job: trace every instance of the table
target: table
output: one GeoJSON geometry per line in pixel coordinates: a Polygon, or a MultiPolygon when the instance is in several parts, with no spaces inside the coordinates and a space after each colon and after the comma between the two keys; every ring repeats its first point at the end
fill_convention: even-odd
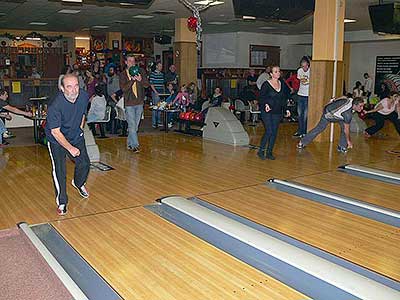
{"type": "Polygon", "coordinates": [[[168,130],[168,113],[176,113],[181,111],[177,109],[168,109],[160,108],[162,109],[153,106],[152,109],[153,110],[155,110],[160,111],[163,119],[163,122],[164,128],[161,129],[161,131],[165,131],[167,134],[168,130]]]}
{"type": "Polygon", "coordinates": [[[43,121],[47,119],[46,118],[45,116],[39,116],[41,117],[35,116],[31,118],[29,118],[33,121],[34,139],[34,140],[37,145],[40,141],[39,142],[39,137],[38,135],[39,129],[43,121]]]}

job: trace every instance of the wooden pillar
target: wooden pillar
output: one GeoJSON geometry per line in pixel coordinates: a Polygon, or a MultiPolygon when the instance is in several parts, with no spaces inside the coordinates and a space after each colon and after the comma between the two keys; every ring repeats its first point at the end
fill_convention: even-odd
{"type": "Polygon", "coordinates": [[[177,73],[179,77],[179,84],[187,84],[191,82],[197,82],[197,57],[196,38],[196,34],[188,29],[187,23],[187,19],[183,18],[175,19],[175,30],[174,53],[174,63],[177,69],[177,73]]]}
{"type": "MultiPolygon", "coordinates": [[[[316,0],[315,3],[313,39],[313,58],[311,64],[310,89],[308,111],[308,130],[312,129],[319,121],[322,114],[322,111],[327,102],[333,95],[338,96],[342,95],[343,85],[343,56],[344,24],[345,0],[316,0]],[[335,93],[333,93],[333,86],[335,59],[338,61],[337,67],[336,86],[335,93]]],[[[330,130],[328,129],[316,138],[316,141],[329,141],[329,134],[330,130]]]]}
{"type": "Polygon", "coordinates": [[[343,62],[343,72],[344,78],[343,80],[345,84],[346,92],[352,92],[352,90],[354,83],[351,83],[350,80],[350,49],[351,49],[349,41],[344,43],[343,62]]]}

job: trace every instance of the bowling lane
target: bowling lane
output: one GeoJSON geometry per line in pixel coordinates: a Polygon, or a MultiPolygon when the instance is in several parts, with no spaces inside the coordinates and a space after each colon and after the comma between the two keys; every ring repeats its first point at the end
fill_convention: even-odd
{"type": "Polygon", "coordinates": [[[398,281],[400,280],[400,260],[399,255],[400,231],[394,227],[348,213],[328,206],[270,189],[263,185],[246,188],[200,196],[202,199],[268,227],[355,263],[398,281]]]}
{"type": "MultiPolygon", "coordinates": [[[[400,159],[395,156],[391,156],[392,159],[390,159],[383,161],[375,163],[371,163],[367,165],[367,167],[379,169],[386,171],[398,173],[400,174],[400,159]]],[[[398,155],[399,157],[400,155],[400,154],[398,155]]]]}
{"type": "Polygon", "coordinates": [[[362,177],[355,176],[338,171],[325,173],[298,178],[294,180],[294,181],[331,192],[354,198],[363,201],[394,210],[400,211],[400,186],[362,177]]]}
{"type": "Polygon", "coordinates": [[[268,276],[230,256],[186,232],[143,208],[135,208],[121,211],[54,222],[53,224],[64,237],[120,294],[125,299],[156,299],[160,300],[199,299],[269,299],[273,300],[302,299],[309,299],[303,295],[268,276]]]}

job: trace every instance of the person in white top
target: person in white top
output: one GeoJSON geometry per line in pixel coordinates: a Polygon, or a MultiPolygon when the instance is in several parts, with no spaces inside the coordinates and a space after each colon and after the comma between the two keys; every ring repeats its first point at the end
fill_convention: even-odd
{"type": "Polygon", "coordinates": [[[266,81],[271,79],[271,74],[270,76],[271,70],[272,69],[268,66],[267,66],[264,72],[260,74],[258,78],[257,79],[256,84],[258,89],[261,90],[262,85],[266,82],[266,81]]]}
{"type": "Polygon", "coordinates": [[[385,98],[380,101],[375,107],[375,108],[369,111],[366,111],[367,116],[375,121],[375,125],[370,127],[365,130],[365,136],[368,137],[372,136],[384,127],[385,120],[390,120],[395,127],[400,136],[400,93],[396,91],[392,91],[389,97],[385,98]]]}
{"type": "Polygon", "coordinates": [[[369,75],[368,73],[364,73],[363,78],[364,76],[364,90],[366,94],[368,105],[369,103],[369,99],[372,93],[373,83],[372,79],[369,75]]]}
{"type": "Polygon", "coordinates": [[[310,74],[310,61],[307,56],[303,56],[300,62],[301,66],[297,72],[297,77],[300,81],[300,86],[297,95],[298,120],[298,129],[294,136],[297,137],[303,137],[307,132],[307,125],[308,103],[309,94],[310,74]]]}
{"type": "Polygon", "coordinates": [[[363,97],[362,83],[360,81],[356,81],[355,86],[353,89],[353,96],[352,94],[353,99],[359,97],[363,97]]]}
{"type": "Polygon", "coordinates": [[[106,100],[102,86],[98,85],[95,88],[95,93],[90,100],[91,105],[87,116],[87,123],[91,123],[103,120],[105,116],[106,108],[106,104],[107,104],[106,100]]]}

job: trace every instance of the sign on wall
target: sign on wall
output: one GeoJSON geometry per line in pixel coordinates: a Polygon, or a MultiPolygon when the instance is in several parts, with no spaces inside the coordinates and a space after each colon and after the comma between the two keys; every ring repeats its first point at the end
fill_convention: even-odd
{"type": "Polygon", "coordinates": [[[388,87],[390,91],[400,91],[400,56],[377,56],[376,59],[375,87],[376,95],[380,90],[382,84],[384,84],[388,87]]]}

